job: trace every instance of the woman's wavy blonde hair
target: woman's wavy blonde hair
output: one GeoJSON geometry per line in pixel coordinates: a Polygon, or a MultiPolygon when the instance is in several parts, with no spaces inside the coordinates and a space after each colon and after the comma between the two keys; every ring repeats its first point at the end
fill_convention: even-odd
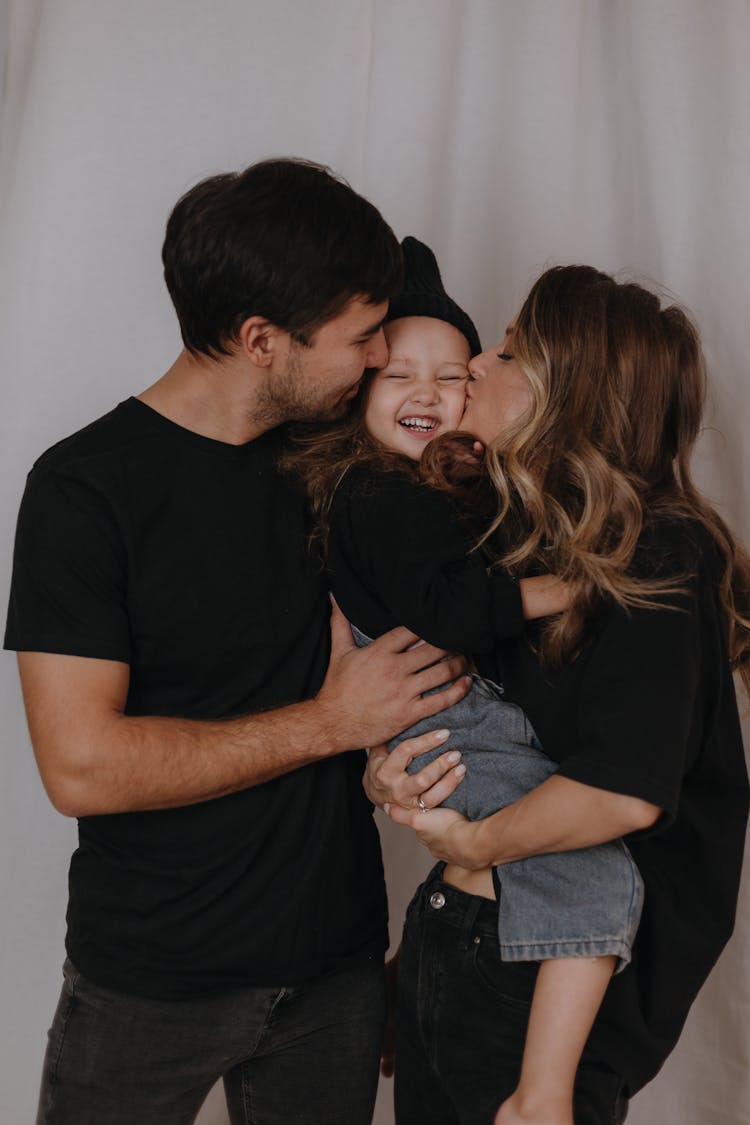
{"type": "MultiPolygon", "coordinates": [[[[529,381],[531,407],[486,450],[486,467],[498,494],[498,513],[480,542],[485,544],[503,524],[503,540],[510,545],[496,562],[517,575],[540,569],[560,575],[570,586],[571,604],[567,612],[547,622],[540,641],[541,656],[554,665],[570,659],[585,641],[596,603],[605,595],[625,606],[654,608],[679,589],[687,575],[633,575],[631,565],[640,535],[649,524],[662,519],[699,521],[713,537],[724,563],[720,594],[728,616],[731,660],[750,690],[750,560],[717,513],[695,487],[690,472],[690,456],[700,429],[706,389],[706,374],[698,333],[685,312],[674,305],[662,308],[658,297],[637,284],[616,282],[612,277],[586,266],[568,266],[548,269],[533,286],[516,320],[508,347],[529,381]]],[[[426,451],[428,477],[438,480],[439,445],[426,451]]]]}

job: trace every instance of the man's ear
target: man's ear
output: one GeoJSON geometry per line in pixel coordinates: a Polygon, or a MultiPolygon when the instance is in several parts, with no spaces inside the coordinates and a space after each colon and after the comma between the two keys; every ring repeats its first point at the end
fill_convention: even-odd
{"type": "Polygon", "coordinates": [[[258,367],[270,367],[280,348],[288,348],[288,334],[263,317],[255,315],[245,320],[240,327],[239,336],[241,351],[258,367]]]}

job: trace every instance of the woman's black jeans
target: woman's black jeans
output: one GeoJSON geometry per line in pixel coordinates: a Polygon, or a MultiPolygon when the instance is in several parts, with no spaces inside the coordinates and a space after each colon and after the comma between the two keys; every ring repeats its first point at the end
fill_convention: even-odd
{"type": "MultiPolygon", "coordinates": [[[[536,966],[527,962],[503,962],[498,954],[497,903],[463,893],[440,880],[444,864],[437,865],[417,892],[407,911],[400,966],[395,1095],[396,1125],[491,1125],[498,1107],[517,1085],[536,966]]],[[[575,1094],[575,1125],[618,1125],[625,1120],[627,1105],[619,1076],[586,1052],[580,1065],[575,1094]]]]}

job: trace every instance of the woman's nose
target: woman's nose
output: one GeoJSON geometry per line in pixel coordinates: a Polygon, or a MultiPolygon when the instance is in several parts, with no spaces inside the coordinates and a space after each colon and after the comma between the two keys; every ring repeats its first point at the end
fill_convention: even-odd
{"type": "Polygon", "coordinates": [[[486,362],[488,353],[484,352],[474,357],[469,361],[468,370],[470,378],[476,380],[485,376],[487,369],[486,362]]]}

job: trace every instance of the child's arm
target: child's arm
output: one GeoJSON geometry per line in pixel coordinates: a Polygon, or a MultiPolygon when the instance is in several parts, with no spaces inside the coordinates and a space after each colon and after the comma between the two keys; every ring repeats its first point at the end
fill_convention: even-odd
{"type": "Polygon", "coordinates": [[[567,605],[564,585],[549,575],[517,582],[499,569],[488,574],[484,559],[472,550],[465,526],[447,495],[395,471],[367,478],[364,468],[348,474],[334,498],[330,516],[329,562],[334,592],[345,614],[371,636],[402,623],[426,640],[451,650],[475,653],[490,652],[500,638],[522,634],[525,619],[559,612],[567,605]]]}
{"type": "MultiPolygon", "coordinates": [[[[433,487],[447,490],[469,509],[475,506],[477,492],[482,489],[491,489],[486,473],[483,444],[468,434],[455,434],[448,438],[442,439],[432,447],[428,448],[420,466],[421,478],[433,487]]],[[[524,619],[530,620],[562,613],[569,607],[569,596],[566,584],[553,575],[543,575],[538,577],[523,579],[519,581],[524,619]]]]}
{"type": "Polygon", "coordinates": [[[564,612],[569,606],[569,590],[567,584],[554,575],[542,575],[535,577],[521,579],[519,583],[524,619],[529,620],[549,616],[564,612]]]}

